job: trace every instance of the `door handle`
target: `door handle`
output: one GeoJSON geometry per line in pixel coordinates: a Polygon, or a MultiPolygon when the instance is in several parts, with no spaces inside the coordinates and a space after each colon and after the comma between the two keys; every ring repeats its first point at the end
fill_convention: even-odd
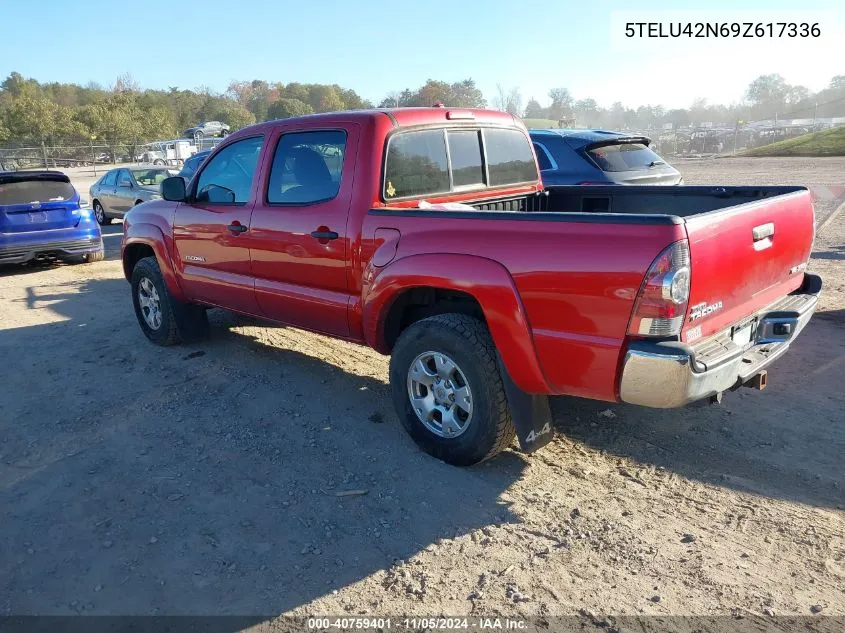
{"type": "Polygon", "coordinates": [[[773,236],[775,232],[775,226],[773,222],[768,223],[757,226],[752,229],[752,233],[754,241],[759,241],[773,236]]]}
{"type": "Polygon", "coordinates": [[[247,231],[248,227],[243,225],[238,222],[234,222],[228,226],[229,231],[236,234],[242,233],[247,231]]]}
{"type": "Polygon", "coordinates": [[[318,231],[320,230],[311,232],[311,236],[319,240],[332,240],[340,238],[337,232],[325,230],[326,231],[318,231]]]}

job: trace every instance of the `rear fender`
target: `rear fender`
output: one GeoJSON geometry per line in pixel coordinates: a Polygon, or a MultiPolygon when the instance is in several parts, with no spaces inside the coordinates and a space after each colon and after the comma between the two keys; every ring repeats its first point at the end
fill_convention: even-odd
{"type": "Polygon", "coordinates": [[[131,281],[132,274],[126,256],[132,245],[143,244],[152,248],[157,260],[167,287],[172,296],[178,300],[185,300],[184,294],[179,283],[171,258],[165,246],[165,240],[162,231],[153,224],[141,223],[133,223],[127,231],[122,240],[121,255],[125,278],[131,281]]]}
{"type": "Polygon", "coordinates": [[[501,360],[513,382],[524,392],[538,394],[550,392],[538,361],[526,312],[510,274],[501,264],[485,258],[470,255],[452,254],[421,254],[399,259],[381,269],[368,267],[365,276],[362,301],[363,307],[363,332],[366,342],[380,352],[387,354],[391,351],[384,337],[385,324],[390,308],[401,293],[415,287],[427,287],[464,292],[475,298],[482,310],[501,360]]]}

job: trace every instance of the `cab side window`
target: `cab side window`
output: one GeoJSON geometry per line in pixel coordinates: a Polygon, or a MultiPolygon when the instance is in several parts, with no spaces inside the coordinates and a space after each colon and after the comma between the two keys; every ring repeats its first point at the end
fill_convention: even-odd
{"type": "Polygon", "coordinates": [[[197,202],[213,204],[244,204],[249,201],[254,177],[263,142],[263,137],[252,137],[232,143],[213,156],[204,166],[198,177],[196,193],[194,197],[197,202]]]}
{"type": "Polygon", "coordinates": [[[310,132],[302,132],[283,134],[280,138],[274,157],[267,190],[267,200],[269,204],[303,205],[327,201],[336,197],[340,187],[347,140],[346,132],[342,130],[321,130],[310,132]]]}

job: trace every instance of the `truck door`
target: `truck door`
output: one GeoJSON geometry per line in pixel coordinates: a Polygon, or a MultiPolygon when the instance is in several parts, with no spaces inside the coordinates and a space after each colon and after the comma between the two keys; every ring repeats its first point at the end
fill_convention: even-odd
{"type": "Polygon", "coordinates": [[[279,130],[268,153],[269,169],[253,214],[250,235],[251,264],[256,286],[256,297],[263,314],[269,318],[307,329],[339,336],[349,336],[347,312],[350,296],[347,280],[347,268],[350,250],[347,219],[353,188],[353,182],[359,127],[353,124],[345,124],[334,128],[304,127],[300,124],[296,130],[279,130]]]}
{"type": "Polygon", "coordinates": [[[258,316],[260,312],[255,298],[254,283],[251,272],[248,239],[256,196],[253,184],[261,160],[264,136],[253,136],[233,142],[210,158],[192,180],[189,201],[177,206],[174,219],[175,263],[180,270],[184,291],[191,299],[237,311],[258,316]]]}

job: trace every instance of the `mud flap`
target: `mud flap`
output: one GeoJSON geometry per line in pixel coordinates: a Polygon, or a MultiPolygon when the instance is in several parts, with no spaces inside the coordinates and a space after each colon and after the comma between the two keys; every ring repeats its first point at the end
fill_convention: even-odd
{"type": "Polygon", "coordinates": [[[520,389],[512,380],[500,358],[497,357],[498,363],[513,421],[522,452],[531,453],[546,445],[553,439],[554,435],[551,412],[547,396],[529,394],[520,389]]]}

